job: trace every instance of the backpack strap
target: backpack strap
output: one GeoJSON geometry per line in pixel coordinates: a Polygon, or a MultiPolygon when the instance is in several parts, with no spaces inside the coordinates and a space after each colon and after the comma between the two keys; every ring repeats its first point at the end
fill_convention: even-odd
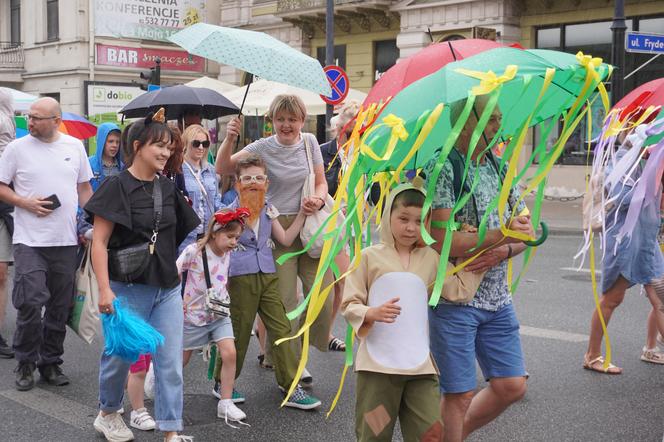
{"type": "MultiPolygon", "coordinates": [[[[470,193],[470,188],[467,180],[463,181],[463,177],[465,166],[465,159],[456,148],[452,148],[447,159],[450,163],[452,167],[452,181],[455,200],[457,201],[465,194],[470,193]]],[[[480,224],[480,219],[476,201],[474,194],[471,194],[471,199],[477,223],[480,224]]]]}
{"type": "Polygon", "coordinates": [[[210,276],[208,260],[207,256],[206,249],[207,246],[203,246],[202,251],[201,249],[204,272],[204,275],[206,283],[207,288],[210,289],[212,288],[211,278],[210,276]]]}
{"type": "MultiPolygon", "coordinates": [[[[502,185],[504,182],[506,174],[506,166],[500,169],[498,161],[496,157],[490,149],[486,155],[493,166],[498,175],[502,185]]],[[[513,204],[513,191],[514,190],[510,189],[510,193],[508,199],[507,199],[510,210],[510,213],[512,213],[514,209],[513,204]]]]}

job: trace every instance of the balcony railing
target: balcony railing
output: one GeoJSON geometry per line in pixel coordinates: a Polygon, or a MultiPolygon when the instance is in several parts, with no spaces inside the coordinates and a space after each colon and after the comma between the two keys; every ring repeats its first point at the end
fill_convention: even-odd
{"type": "Polygon", "coordinates": [[[22,43],[8,42],[4,42],[0,41],[0,68],[22,68],[24,64],[24,51],[22,43]]]}
{"type": "MultiPolygon", "coordinates": [[[[326,5],[326,0],[279,0],[277,4],[277,13],[290,12],[305,9],[315,9],[320,8],[325,9],[326,5]]],[[[335,0],[333,4],[338,5],[353,3],[364,3],[360,0],[335,0]]]]}

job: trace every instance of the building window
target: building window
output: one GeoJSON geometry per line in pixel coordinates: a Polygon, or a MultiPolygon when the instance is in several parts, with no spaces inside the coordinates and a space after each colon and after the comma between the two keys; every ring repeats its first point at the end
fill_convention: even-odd
{"type": "Polygon", "coordinates": [[[17,45],[21,43],[20,15],[20,0],[10,0],[10,40],[13,45],[17,45]]]}
{"type": "Polygon", "coordinates": [[[59,0],[47,0],[46,4],[47,6],[46,10],[47,26],[47,40],[49,41],[58,40],[59,36],[59,0]]]}
{"type": "Polygon", "coordinates": [[[382,75],[383,73],[396,64],[396,62],[399,57],[399,50],[397,46],[396,39],[391,40],[377,41],[374,42],[374,61],[375,65],[374,74],[374,82],[378,80],[382,75]]]}
{"type": "MultiPolygon", "coordinates": [[[[334,64],[340,67],[345,70],[346,68],[346,45],[334,45],[334,64]]],[[[327,64],[325,63],[326,57],[326,47],[318,47],[316,51],[317,58],[323,67],[327,64]]]]}

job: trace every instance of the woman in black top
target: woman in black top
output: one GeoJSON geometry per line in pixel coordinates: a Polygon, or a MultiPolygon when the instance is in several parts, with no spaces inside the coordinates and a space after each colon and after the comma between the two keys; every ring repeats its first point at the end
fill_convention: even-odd
{"type": "MultiPolygon", "coordinates": [[[[159,175],[171,154],[171,131],[162,119],[149,115],[146,119],[134,122],[127,136],[128,150],[131,155],[128,168],[120,174],[105,180],[84,208],[94,220],[92,259],[100,291],[99,309],[102,314],[113,314],[112,302],[117,297],[160,332],[166,340],[153,356],[156,381],[155,414],[158,428],[165,433],[165,440],[170,442],[190,439],[176,433],[182,430],[183,383],[182,378],[182,344],[183,314],[176,263],[178,244],[201,222],[172,181],[159,175]],[[155,186],[159,186],[162,201],[156,241],[146,269],[129,283],[111,279],[109,271],[108,249],[119,249],[148,242],[153,235],[155,220],[155,186]]],[[[132,440],[133,435],[117,412],[121,407],[125,382],[130,364],[122,359],[102,354],[100,366],[100,411],[93,426],[109,440],[132,440]]],[[[123,274],[115,279],[126,279],[123,274]]]]}

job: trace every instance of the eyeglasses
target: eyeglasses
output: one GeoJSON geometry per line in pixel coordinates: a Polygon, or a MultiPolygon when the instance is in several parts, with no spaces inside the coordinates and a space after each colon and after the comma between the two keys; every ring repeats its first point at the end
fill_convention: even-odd
{"type": "Polygon", "coordinates": [[[267,180],[267,175],[241,175],[239,178],[241,183],[244,184],[249,184],[253,182],[255,182],[259,184],[264,184],[267,180]]]}
{"type": "Polygon", "coordinates": [[[29,120],[40,121],[44,120],[60,118],[57,116],[41,117],[33,115],[28,115],[27,117],[29,120]]]}
{"type": "Polygon", "coordinates": [[[198,148],[202,146],[202,148],[208,148],[210,145],[210,141],[206,140],[206,141],[193,140],[191,144],[193,148],[198,148]]]}

